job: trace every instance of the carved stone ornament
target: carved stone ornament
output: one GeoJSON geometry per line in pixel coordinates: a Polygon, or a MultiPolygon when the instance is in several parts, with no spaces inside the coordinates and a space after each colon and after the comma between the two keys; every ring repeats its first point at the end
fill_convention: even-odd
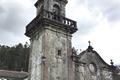
{"type": "Polygon", "coordinates": [[[92,75],[95,75],[97,71],[97,68],[95,64],[91,63],[90,65],[89,63],[89,69],[92,75]]]}

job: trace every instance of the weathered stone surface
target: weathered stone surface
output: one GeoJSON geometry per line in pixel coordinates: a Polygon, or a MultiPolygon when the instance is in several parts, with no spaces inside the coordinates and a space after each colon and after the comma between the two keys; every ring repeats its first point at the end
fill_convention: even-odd
{"type": "Polygon", "coordinates": [[[54,5],[58,5],[60,13],[60,15],[65,16],[65,8],[67,1],[68,0],[38,0],[35,5],[37,9],[37,15],[39,15],[42,9],[42,8],[48,11],[49,11],[53,12],[54,10],[54,5]]]}
{"type": "Polygon", "coordinates": [[[111,66],[106,63],[99,55],[96,51],[95,52],[90,44],[90,41],[89,44],[88,49],[84,51],[79,55],[77,55],[75,50],[71,48],[71,40],[72,34],[76,32],[77,30],[76,22],[67,18],[65,18],[65,6],[67,2],[67,0],[38,0],[36,4],[35,5],[37,9],[37,15],[35,19],[26,27],[26,31],[25,35],[31,38],[31,45],[30,58],[29,71],[30,75],[29,76],[29,80],[119,80],[118,72],[115,71],[117,71],[115,67],[113,65],[111,66]]]}
{"type": "Polygon", "coordinates": [[[43,34],[42,33],[39,35],[35,36],[34,40],[31,39],[31,48],[30,61],[30,76],[31,80],[38,80],[42,78],[41,75],[42,68],[42,64],[41,59],[43,54],[42,49],[42,40],[43,34]],[[38,44],[39,44],[39,45],[38,46],[38,44]]]}
{"type": "Polygon", "coordinates": [[[114,75],[113,75],[116,70],[111,67],[113,66],[108,65],[100,56],[96,51],[95,52],[91,46],[89,46],[88,49],[82,52],[78,55],[76,57],[75,72],[75,80],[119,80],[117,79],[119,78],[115,79],[118,74],[117,73],[114,75]]]}
{"type": "Polygon", "coordinates": [[[30,64],[30,80],[40,80],[38,79],[45,80],[68,80],[68,79],[70,80],[68,74],[72,72],[70,72],[68,71],[70,67],[67,65],[71,65],[73,64],[69,64],[69,60],[71,59],[70,57],[72,53],[71,52],[71,34],[69,33],[67,33],[62,30],[60,30],[56,28],[50,27],[52,26],[47,26],[47,28],[45,28],[41,31],[36,34],[32,39],[31,37],[31,47],[30,64]],[[45,61],[44,63],[42,59],[43,55],[45,57],[45,61]],[[59,55],[58,52],[58,51],[60,51],[59,55]]]}
{"type": "Polygon", "coordinates": [[[31,43],[30,60],[29,71],[30,73],[29,80],[73,80],[74,75],[73,68],[74,67],[73,63],[71,59],[72,52],[71,47],[71,38],[73,33],[77,31],[76,22],[67,18],[65,18],[65,6],[67,2],[67,0],[38,0],[35,5],[37,9],[37,15],[35,19],[29,24],[27,25],[26,30],[26,35],[31,38],[31,43]]]}

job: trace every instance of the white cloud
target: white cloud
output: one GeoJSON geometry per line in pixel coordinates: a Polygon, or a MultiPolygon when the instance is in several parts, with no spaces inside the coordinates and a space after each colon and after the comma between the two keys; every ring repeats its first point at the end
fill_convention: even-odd
{"type": "Polygon", "coordinates": [[[102,59],[106,59],[104,60],[108,62],[111,60],[109,59],[114,59],[114,60],[116,64],[120,64],[120,56],[119,52],[120,53],[119,49],[120,41],[119,43],[120,39],[119,35],[120,33],[120,29],[117,24],[116,26],[115,26],[110,28],[111,24],[110,26],[110,23],[101,23],[101,25],[97,26],[94,30],[93,28],[93,32],[92,32],[86,36],[82,37],[83,39],[83,41],[90,40],[93,42],[92,44],[96,51],[100,52],[98,53],[104,58],[102,59]]]}
{"type": "Polygon", "coordinates": [[[27,36],[26,38],[24,34],[25,32],[25,27],[35,16],[36,11],[35,10],[34,4],[29,0],[23,0],[25,1],[17,0],[13,0],[9,1],[7,0],[4,0],[0,1],[0,19],[1,17],[0,24],[0,32],[4,34],[0,34],[0,44],[9,45],[9,46],[14,45],[20,43],[26,43],[24,42],[28,41],[28,40],[27,36]]]}
{"type": "Polygon", "coordinates": [[[88,44],[87,42],[90,40],[91,41],[93,46],[97,52],[101,55],[104,60],[108,63],[110,62],[110,59],[113,59],[115,63],[116,64],[120,64],[120,50],[119,52],[120,38],[119,36],[120,32],[120,26],[119,28],[120,22],[120,16],[119,12],[120,6],[120,1],[118,0],[110,0],[112,1],[106,0],[77,0],[71,1],[69,0],[70,4],[68,5],[71,7],[67,7],[67,11],[68,17],[70,17],[72,19],[77,20],[78,24],[78,32],[76,32],[73,36],[73,46],[74,46],[78,49],[86,50],[85,49],[87,48],[88,44]],[[70,3],[74,3],[74,5],[72,4],[70,3]],[[71,12],[70,10],[71,8],[71,12]]]}

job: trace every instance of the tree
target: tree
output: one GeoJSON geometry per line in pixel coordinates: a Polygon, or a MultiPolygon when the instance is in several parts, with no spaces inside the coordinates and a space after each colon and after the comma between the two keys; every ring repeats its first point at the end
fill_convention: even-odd
{"type": "Polygon", "coordinates": [[[0,46],[0,69],[10,70],[14,70],[21,71],[21,70],[28,71],[29,56],[29,44],[27,43],[23,45],[20,43],[18,45],[10,47],[9,46],[1,45],[0,46]]]}

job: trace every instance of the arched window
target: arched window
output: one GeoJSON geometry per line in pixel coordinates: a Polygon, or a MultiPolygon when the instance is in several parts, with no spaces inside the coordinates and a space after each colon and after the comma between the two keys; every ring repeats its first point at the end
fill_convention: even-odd
{"type": "Polygon", "coordinates": [[[53,13],[57,14],[55,15],[60,15],[60,7],[56,4],[54,5],[53,6],[53,13]]]}
{"type": "Polygon", "coordinates": [[[60,11],[61,13],[59,5],[55,4],[54,6],[53,4],[53,14],[54,12],[53,19],[59,21],[60,21],[60,11]]]}

